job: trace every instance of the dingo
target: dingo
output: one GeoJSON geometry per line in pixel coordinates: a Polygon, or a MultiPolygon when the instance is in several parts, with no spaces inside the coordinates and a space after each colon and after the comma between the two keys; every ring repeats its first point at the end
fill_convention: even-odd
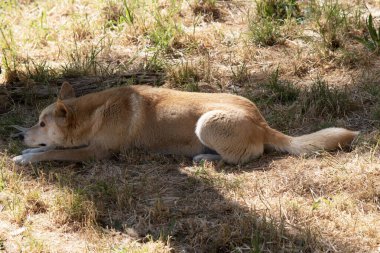
{"type": "Polygon", "coordinates": [[[165,154],[180,154],[192,157],[195,161],[206,160],[217,160],[221,159],[229,163],[244,163],[263,154],[264,147],[270,147],[293,154],[309,153],[321,149],[329,150],[349,145],[359,133],[341,128],[329,128],[310,134],[297,137],[288,136],[270,127],[252,102],[242,97],[229,94],[214,94],[182,92],[168,89],[145,86],[129,86],[110,89],[76,98],[73,88],[69,83],[65,82],[62,86],[57,102],[50,105],[43,110],[36,125],[28,129],[22,128],[22,136],[26,145],[34,148],[24,150],[22,154],[13,158],[16,163],[25,164],[31,162],[54,160],[61,160],[80,161],[88,159],[102,159],[123,149],[134,147],[165,154]]]}

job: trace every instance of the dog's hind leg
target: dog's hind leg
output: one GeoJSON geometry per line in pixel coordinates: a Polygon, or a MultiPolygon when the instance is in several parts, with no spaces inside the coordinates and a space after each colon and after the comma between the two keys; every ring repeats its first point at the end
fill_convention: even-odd
{"type": "MultiPolygon", "coordinates": [[[[261,156],[264,150],[264,146],[263,142],[264,138],[264,129],[257,124],[255,124],[252,118],[244,112],[239,110],[213,110],[202,115],[197,122],[195,133],[199,139],[205,146],[214,150],[219,154],[224,161],[235,164],[238,163],[243,163],[255,158],[261,156]]],[[[202,155],[195,156],[194,159],[199,158],[201,159],[206,156],[202,155]]]]}
{"type": "Polygon", "coordinates": [[[211,149],[207,147],[204,147],[203,152],[193,157],[193,162],[198,163],[199,163],[202,161],[210,161],[214,162],[222,160],[222,158],[216,151],[211,149]]]}

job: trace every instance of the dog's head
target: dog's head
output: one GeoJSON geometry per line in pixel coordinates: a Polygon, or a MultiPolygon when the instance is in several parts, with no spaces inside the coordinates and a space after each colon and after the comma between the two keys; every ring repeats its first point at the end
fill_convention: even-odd
{"type": "Polygon", "coordinates": [[[67,146],[67,140],[68,130],[69,126],[72,121],[73,113],[71,109],[67,104],[66,100],[75,97],[75,93],[73,87],[67,82],[63,82],[59,95],[58,100],[54,103],[45,108],[40,114],[38,123],[29,129],[25,129],[20,136],[24,141],[26,145],[31,147],[48,146],[67,146]]]}

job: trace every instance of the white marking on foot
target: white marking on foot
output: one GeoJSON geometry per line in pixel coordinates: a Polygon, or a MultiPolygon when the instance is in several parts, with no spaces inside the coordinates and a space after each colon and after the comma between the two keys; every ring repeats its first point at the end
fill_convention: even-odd
{"type": "Polygon", "coordinates": [[[223,158],[219,155],[215,154],[201,154],[197,155],[193,157],[193,161],[196,163],[198,163],[202,161],[218,161],[222,159],[223,158]]]}
{"type": "Polygon", "coordinates": [[[23,165],[30,164],[28,163],[34,162],[34,160],[35,154],[33,153],[27,153],[29,154],[25,154],[17,156],[12,159],[16,164],[23,165]]]}

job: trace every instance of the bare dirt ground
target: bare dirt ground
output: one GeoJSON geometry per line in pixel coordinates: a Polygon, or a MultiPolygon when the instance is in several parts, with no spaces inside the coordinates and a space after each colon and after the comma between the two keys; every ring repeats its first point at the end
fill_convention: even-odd
{"type": "Polygon", "coordinates": [[[380,101],[379,43],[371,44],[368,17],[372,13],[375,27],[379,27],[380,6],[377,1],[276,1],[277,10],[269,9],[271,1],[171,1],[167,0],[153,1],[78,0],[74,1],[29,0],[0,2],[1,87],[0,93],[0,252],[380,252],[380,153],[379,149],[380,101]],[[146,84],[196,92],[227,92],[242,95],[256,103],[272,127],[291,135],[299,135],[331,126],[345,127],[363,132],[351,149],[332,152],[321,151],[309,156],[299,157],[273,152],[247,164],[234,166],[221,163],[194,164],[189,158],[145,153],[141,150],[129,150],[109,160],[77,163],[46,162],[25,166],[17,166],[10,160],[24,148],[20,142],[11,138],[13,124],[32,126],[43,107],[54,101],[59,85],[65,80],[71,81],[79,95],[119,85],[146,84]]]}

